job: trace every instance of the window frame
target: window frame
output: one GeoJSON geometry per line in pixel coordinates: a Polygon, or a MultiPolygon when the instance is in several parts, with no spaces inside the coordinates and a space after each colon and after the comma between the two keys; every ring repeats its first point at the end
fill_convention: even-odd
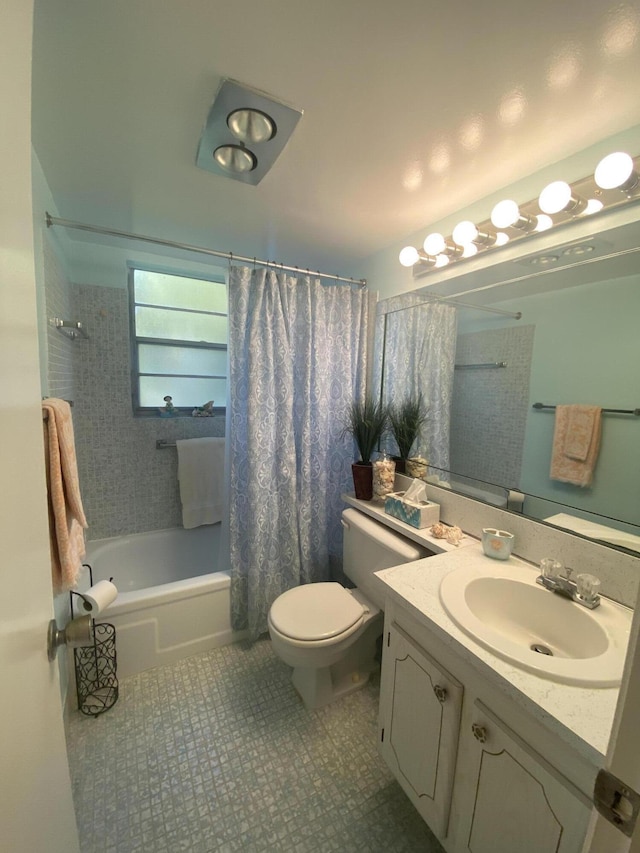
{"type": "MultiPolygon", "coordinates": [[[[139,367],[139,346],[146,344],[165,346],[176,346],[194,349],[202,349],[228,352],[228,340],[226,344],[137,336],[135,310],[137,306],[157,308],[184,313],[208,314],[227,318],[228,331],[228,313],[195,309],[181,308],[139,302],[135,301],[135,271],[145,272],[222,284],[228,289],[227,277],[224,273],[214,274],[197,273],[144,264],[127,262],[128,274],[127,280],[130,352],[130,374],[132,409],[134,417],[157,417],[162,405],[147,407],[140,405],[140,391],[139,382],[140,376],[160,376],[203,379],[225,379],[228,384],[228,368],[226,376],[194,374],[153,374],[141,373],[139,367]]],[[[226,399],[224,406],[214,406],[212,411],[215,415],[222,416],[226,415],[226,399]]],[[[177,417],[192,417],[191,411],[183,407],[177,417]]]]}

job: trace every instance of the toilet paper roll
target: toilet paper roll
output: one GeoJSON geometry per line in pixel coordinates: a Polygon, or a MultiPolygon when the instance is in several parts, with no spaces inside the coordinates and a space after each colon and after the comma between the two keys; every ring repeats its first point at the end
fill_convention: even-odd
{"type": "Polygon", "coordinates": [[[105,609],[116,599],[118,592],[116,585],[109,581],[102,580],[89,588],[86,592],[80,594],[83,600],[81,605],[84,611],[94,617],[101,613],[105,609]]]}

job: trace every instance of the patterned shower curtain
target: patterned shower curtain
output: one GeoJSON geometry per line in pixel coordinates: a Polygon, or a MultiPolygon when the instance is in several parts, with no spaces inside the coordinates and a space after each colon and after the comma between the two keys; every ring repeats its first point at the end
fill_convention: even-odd
{"type": "MultiPolygon", "coordinates": [[[[377,304],[373,373],[374,377],[373,388],[382,389],[383,400],[387,403],[399,402],[407,395],[421,393],[428,408],[428,418],[414,450],[427,458],[433,467],[448,470],[450,462],[449,434],[455,360],[457,323],[456,308],[442,303],[426,302],[419,295],[407,294],[377,304]]],[[[395,446],[388,446],[392,453],[396,452],[395,446]]]]}
{"type": "Polygon", "coordinates": [[[229,535],[232,625],[235,630],[248,629],[253,640],[266,631],[269,607],[279,594],[302,583],[331,580],[331,567],[340,565],[342,544],[340,493],[352,490],[353,440],[341,435],[345,411],[353,399],[363,397],[366,359],[368,293],[362,288],[324,284],[310,276],[295,277],[270,270],[232,267],[229,288],[229,464],[230,480],[229,535]]]}

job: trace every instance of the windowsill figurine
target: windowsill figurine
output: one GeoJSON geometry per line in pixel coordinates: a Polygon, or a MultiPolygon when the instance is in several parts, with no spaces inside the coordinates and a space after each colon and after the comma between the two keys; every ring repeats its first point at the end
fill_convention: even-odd
{"type": "Polygon", "coordinates": [[[163,398],[166,404],[164,408],[158,410],[161,417],[170,417],[177,416],[178,412],[172,402],[172,397],[168,395],[163,398]]]}
{"type": "Polygon", "coordinates": [[[214,417],[213,407],[215,401],[211,400],[201,406],[194,408],[192,412],[192,417],[214,417]]]}

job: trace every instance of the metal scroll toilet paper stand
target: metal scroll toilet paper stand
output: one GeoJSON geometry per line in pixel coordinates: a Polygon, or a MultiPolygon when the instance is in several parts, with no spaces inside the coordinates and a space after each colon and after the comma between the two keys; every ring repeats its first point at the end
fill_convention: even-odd
{"type": "MultiPolygon", "coordinates": [[[[75,677],[78,708],[83,714],[96,717],[113,707],[118,698],[119,690],[117,675],[116,632],[114,625],[107,623],[97,623],[92,618],[93,642],[89,645],[74,648],[75,677]]],[[[74,617],[74,596],[82,599],[82,594],[71,590],[70,595],[72,620],[74,617]]],[[[88,564],[82,565],[89,570],[90,584],[93,587],[93,578],[92,567],[88,564]]]]}

